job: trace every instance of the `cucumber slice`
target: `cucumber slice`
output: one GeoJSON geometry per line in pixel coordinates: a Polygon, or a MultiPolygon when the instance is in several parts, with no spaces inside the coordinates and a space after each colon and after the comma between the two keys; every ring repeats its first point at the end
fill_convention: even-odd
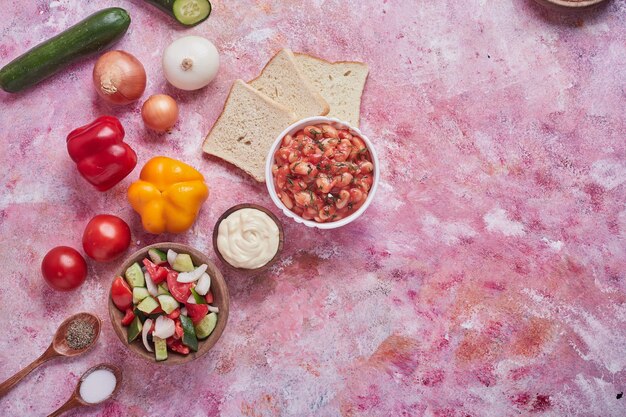
{"type": "Polygon", "coordinates": [[[127,281],[131,287],[145,287],[145,282],[144,275],[140,266],[140,265],[136,262],[127,269],[125,273],[125,277],[127,281]]]}
{"type": "Polygon", "coordinates": [[[167,314],[169,314],[179,307],[179,303],[170,295],[166,295],[164,294],[157,297],[163,311],[167,314]]]}
{"type": "Polygon", "coordinates": [[[146,297],[137,307],[138,309],[144,313],[149,314],[156,309],[159,305],[159,303],[152,297],[146,297]]]}
{"type": "Polygon", "coordinates": [[[148,251],[148,255],[152,262],[156,264],[167,261],[167,258],[166,253],[160,250],[156,249],[151,249],[148,251]]]}
{"type": "Polygon", "coordinates": [[[191,288],[191,293],[194,299],[196,304],[207,304],[205,298],[197,293],[194,288],[191,288]]]}
{"type": "Polygon", "coordinates": [[[172,7],[173,14],[177,21],[184,25],[189,26],[197,24],[208,18],[211,12],[211,3],[207,0],[175,0],[172,7]]]}
{"type": "Polygon", "coordinates": [[[155,354],[156,361],[161,361],[166,360],[168,356],[167,351],[167,347],[166,340],[155,336],[153,336],[153,338],[155,354]]]}
{"type": "Polygon", "coordinates": [[[192,320],[186,316],[181,316],[179,317],[183,330],[183,334],[182,343],[190,348],[191,350],[196,351],[198,350],[198,341],[193,324],[192,320]]]}
{"type": "Polygon", "coordinates": [[[163,283],[158,285],[157,290],[158,295],[171,295],[169,291],[168,292],[168,287],[166,283],[165,282],[163,283]]]}
{"type": "Polygon", "coordinates": [[[207,338],[212,332],[215,328],[217,323],[217,314],[212,312],[203,318],[195,327],[196,337],[201,340],[207,338]]]}
{"type": "Polygon", "coordinates": [[[133,291],[133,304],[138,304],[143,300],[150,295],[148,291],[145,287],[134,287],[132,293],[133,291]]]}
{"type": "Polygon", "coordinates": [[[195,268],[193,262],[189,254],[178,254],[176,257],[172,266],[173,269],[179,272],[192,272],[195,268]]]}
{"type": "Polygon", "coordinates": [[[143,326],[141,321],[139,317],[137,316],[136,316],[129,326],[127,333],[127,337],[128,343],[131,343],[141,334],[143,326]]]}

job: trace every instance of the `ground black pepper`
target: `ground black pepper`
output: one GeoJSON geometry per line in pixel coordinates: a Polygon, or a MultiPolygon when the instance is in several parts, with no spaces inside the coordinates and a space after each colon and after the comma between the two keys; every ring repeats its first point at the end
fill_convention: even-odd
{"type": "Polygon", "coordinates": [[[89,322],[84,320],[74,320],[68,325],[65,337],[65,339],[69,347],[75,350],[85,348],[93,342],[95,335],[94,325],[89,322]]]}

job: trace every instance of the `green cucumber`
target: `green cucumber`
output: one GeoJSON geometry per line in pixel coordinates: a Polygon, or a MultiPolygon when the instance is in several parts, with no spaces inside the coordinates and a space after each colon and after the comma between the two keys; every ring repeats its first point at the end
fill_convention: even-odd
{"type": "Polygon", "coordinates": [[[153,338],[155,354],[156,361],[161,361],[166,360],[168,356],[167,351],[167,347],[166,340],[158,337],[153,336],[153,338]]]}
{"type": "Polygon", "coordinates": [[[161,306],[161,307],[166,314],[170,314],[171,313],[179,307],[179,303],[170,295],[161,294],[163,295],[158,295],[158,297],[157,298],[161,306]]]}
{"type": "Polygon", "coordinates": [[[148,256],[149,256],[152,262],[158,265],[159,263],[167,261],[167,258],[166,253],[160,250],[156,249],[150,249],[148,252],[148,256]]]}
{"type": "Polygon", "coordinates": [[[131,287],[145,287],[145,280],[143,272],[139,264],[136,262],[127,269],[125,273],[125,277],[127,281],[131,287]]]}
{"type": "Polygon", "coordinates": [[[171,267],[176,271],[181,272],[192,272],[195,268],[193,262],[190,255],[181,253],[177,255],[171,267]]]}
{"type": "Polygon", "coordinates": [[[148,297],[143,300],[140,303],[137,307],[139,310],[146,314],[150,314],[153,311],[158,307],[159,307],[159,303],[152,297],[148,297]]]}
{"type": "Polygon", "coordinates": [[[204,339],[208,337],[212,333],[216,326],[217,322],[217,313],[211,312],[202,319],[195,327],[195,331],[197,339],[204,339]]]}
{"type": "Polygon", "coordinates": [[[185,26],[194,26],[202,22],[208,18],[211,12],[211,4],[209,0],[144,0],[157,7],[172,17],[181,24],[185,26]]]}
{"type": "Polygon", "coordinates": [[[141,321],[139,317],[137,316],[136,316],[129,327],[127,333],[127,337],[128,343],[132,343],[141,333],[143,326],[141,321]]]}
{"type": "Polygon", "coordinates": [[[182,343],[190,348],[191,350],[196,351],[198,350],[198,341],[193,324],[192,320],[186,316],[180,315],[180,320],[183,331],[182,343]]]}
{"type": "Polygon", "coordinates": [[[148,291],[145,287],[134,287],[132,292],[133,294],[133,304],[139,304],[142,300],[146,298],[150,295],[148,291]]]}
{"type": "Polygon", "coordinates": [[[105,9],[95,13],[52,38],[36,46],[9,63],[0,70],[0,88],[7,92],[16,93],[28,88],[53,75],[78,60],[104,50],[120,39],[126,32],[130,24],[131,20],[127,11],[121,8],[114,7],[105,9]]]}
{"type": "Polygon", "coordinates": [[[202,296],[197,293],[194,288],[192,288],[190,289],[193,297],[197,305],[198,304],[207,304],[205,297],[202,296]]]}
{"type": "Polygon", "coordinates": [[[157,288],[157,294],[160,295],[171,295],[168,288],[167,284],[164,281],[163,283],[158,285],[157,288]]]}

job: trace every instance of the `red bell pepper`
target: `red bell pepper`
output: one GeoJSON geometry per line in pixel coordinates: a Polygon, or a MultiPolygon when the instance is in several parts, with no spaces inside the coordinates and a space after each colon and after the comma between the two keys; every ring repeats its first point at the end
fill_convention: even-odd
{"type": "Polygon", "coordinates": [[[101,116],[91,123],[73,130],[67,137],[67,148],[70,156],[77,165],[79,173],[91,184],[100,191],[106,191],[118,183],[133,170],[137,162],[137,155],[130,146],[122,141],[125,135],[124,129],[118,119],[112,116],[101,116]]]}

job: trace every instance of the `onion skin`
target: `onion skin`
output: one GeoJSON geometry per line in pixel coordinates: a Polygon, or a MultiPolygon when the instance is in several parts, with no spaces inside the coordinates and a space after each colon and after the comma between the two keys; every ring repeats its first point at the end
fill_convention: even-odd
{"type": "Polygon", "coordinates": [[[178,119],[179,113],[178,107],[176,101],[170,96],[163,94],[158,94],[150,97],[143,104],[141,113],[145,126],[157,132],[164,132],[168,131],[174,126],[178,119]]]}
{"type": "Polygon", "coordinates": [[[97,61],[93,70],[93,82],[98,95],[108,102],[114,104],[121,105],[128,104],[139,99],[142,96],[146,86],[146,73],[144,67],[138,59],[129,53],[119,50],[114,50],[103,54],[97,61]]]}

